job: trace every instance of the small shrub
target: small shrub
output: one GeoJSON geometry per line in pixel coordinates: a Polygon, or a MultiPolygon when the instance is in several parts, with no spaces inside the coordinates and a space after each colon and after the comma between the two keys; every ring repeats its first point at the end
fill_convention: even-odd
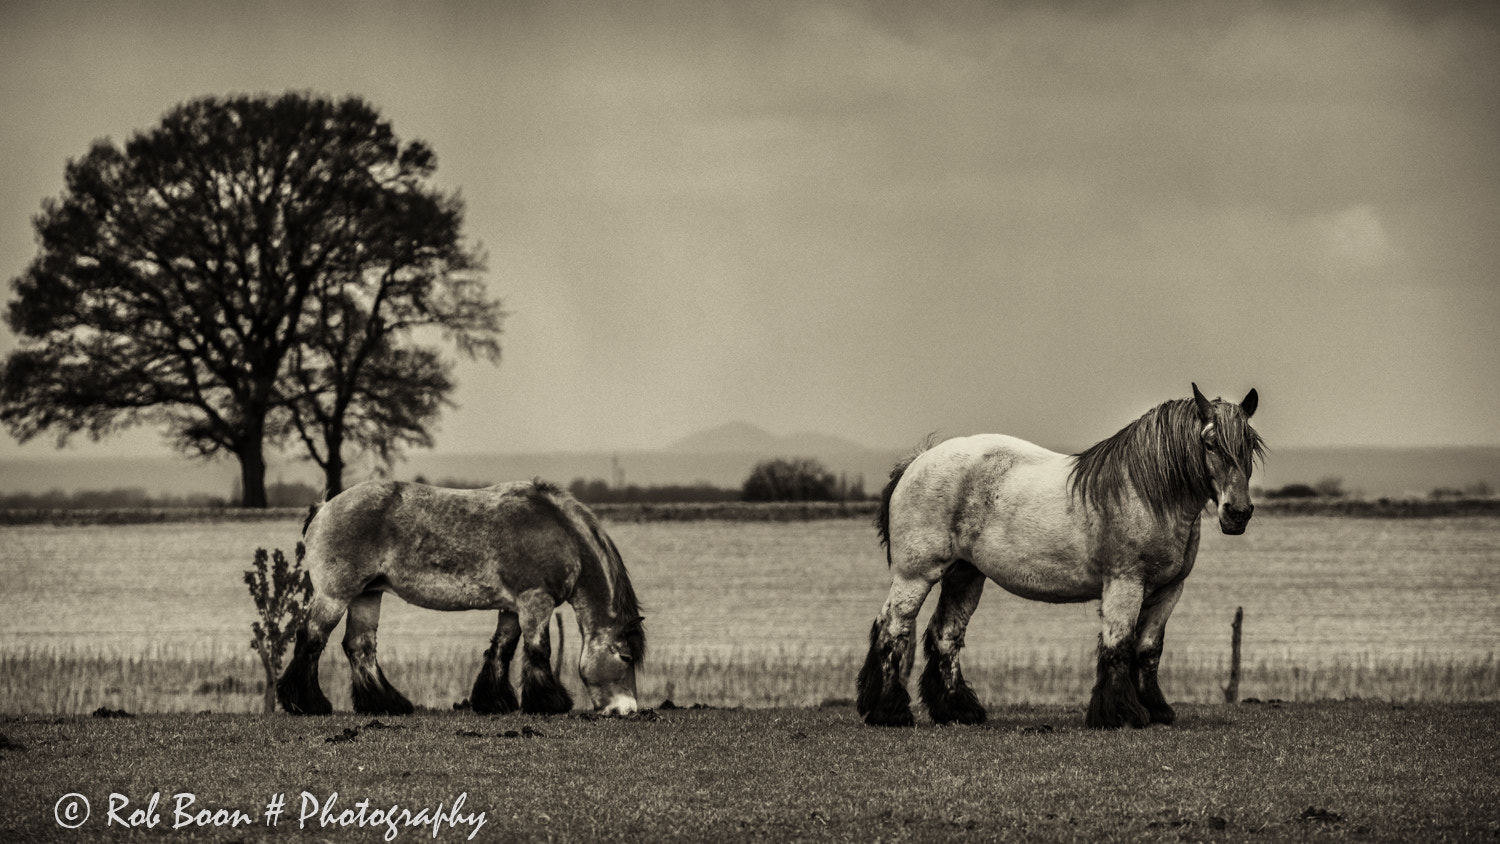
{"type": "Polygon", "coordinates": [[[300,541],[295,548],[295,561],[290,566],[279,548],[271,556],[268,570],[266,549],[256,549],[253,569],[245,572],[244,578],[262,619],[252,624],[253,638],[250,645],[259,655],[266,677],[264,696],[264,711],[270,713],[276,711],[275,684],[281,670],[282,656],[305,618],[312,591],[310,579],[301,564],[306,550],[300,541]]]}

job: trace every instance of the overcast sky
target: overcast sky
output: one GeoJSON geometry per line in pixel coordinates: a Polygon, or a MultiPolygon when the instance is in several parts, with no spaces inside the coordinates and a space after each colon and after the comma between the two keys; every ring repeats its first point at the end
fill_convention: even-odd
{"type": "MultiPolygon", "coordinates": [[[[509,310],[501,365],[462,364],[457,401],[438,431],[439,453],[655,448],[723,421],[746,420],[780,434],[814,429],[882,448],[909,445],[928,433],[1007,432],[1059,448],[1090,444],[1196,381],[1210,396],[1261,391],[1257,426],[1274,446],[1500,444],[1500,17],[1495,4],[1229,3],[540,2],[536,3],[48,3],[0,5],[0,277],[16,277],[35,253],[31,217],[61,188],[64,164],[102,136],[121,142],[196,95],[294,90],[367,97],[406,139],[425,138],[438,152],[438,182],[467,199],[466,233],[488,251],[490,287],[509,310]]],[[[150,430],[73,453],[167,453],[150,430]]],[[[22,446],[0,434],[0,457],[50,456],[50,438],[22,446]]],[[[17,341],[0,327],[0,354],[17,341]]]]}

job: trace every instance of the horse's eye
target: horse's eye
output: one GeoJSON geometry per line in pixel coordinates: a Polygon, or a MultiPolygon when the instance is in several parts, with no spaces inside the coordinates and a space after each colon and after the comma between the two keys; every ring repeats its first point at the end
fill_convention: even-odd
{"type": "Polygon", "coordinates": [[[618,658],[623,662],[628,665],[633,662],[633,658],[630,654],[626,653],[616,653],[617,658],[618,658]]]}

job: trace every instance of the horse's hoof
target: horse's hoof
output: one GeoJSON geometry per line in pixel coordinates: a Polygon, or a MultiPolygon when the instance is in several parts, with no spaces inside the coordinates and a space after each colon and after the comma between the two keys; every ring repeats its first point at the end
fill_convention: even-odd
{"type": "Polygon", "coordinates": [[[898,710],[882,710],[877,708],[866,715],[864,719],[866,724],[873,726],[886,727],[915,727],[915,719],[909,708],[898,710]]]}
{"type": "Polygon", "coordinates": [[[566,714],[572,710],[573,702],[570,694],[559,684],[553,687],[533,688],[524,689],[521,698],[521,709],[523,713],[546,715],[566,714]]]}
{"type": "Polygon", "coordinates": [[[1125,727],[1142,728],[1150,725],[1151,721],[1149,716],[1143,708],[1137,712],[1115,713],[1102,714],[1091,711],[1086,715],[1085,726],[1090,729],[1119,729],[1125,727]]]}
{"type": "Polygon", "coordinates": [[[477,714],[490,715],[503,715],[519,710],[519,704],[513,700],[507,701],[503,699],[482,702],[477,700],[471,704],[472,711],[477,714]]]}

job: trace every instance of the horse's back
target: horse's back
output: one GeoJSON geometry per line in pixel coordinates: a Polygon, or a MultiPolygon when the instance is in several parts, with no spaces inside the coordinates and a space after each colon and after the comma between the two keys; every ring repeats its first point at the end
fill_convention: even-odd
{"type": "Polygon", "coordinates": [[[569,497],[550,485],[521,481],[473,490],[456,490],[395,481],[367,481],[351,487],[322,506],[309,523],[306,539],[308,563],[316,589],[351,594],[370,589],[395,592],[409,602],[436,610],[507,607],[519,592],[541,587],[564,594],[579,571],[575,544],[566,522],[569,497]]]}
{"type": "Polygon", "coordinates": [[[919,454],[908,467],[894,494],[911,499],[922,496],[947,500],[952,506],[963,506],[962,497],[981,493],[998,485],[1029,482],[1034,476],[1038,480],[1047,480],[1066,470],[1066,457],[1029,441],[1003,434],[979,434],[946,440],[919,454]]]}
{"type": "Polygon", "coordinates": [[[930,546],[938,542],[936,534],[948,535],[961,527],[965,519],[987,509],[996,489],[1038,473],[1043,475],[1056,474],[1050,469],[1061,464],[1065,457],[1028,441],[1004,434],[979,434],[948,439],[933,446],[915,457],[906,467],[892,492],[889,519],[890,536],[894,539],[903,536],[930,546]],[[920,539],[920,534],[935,534],[920,539]]]}
{"type": "Polygon", "coordinates": [[[1067,483],[1072,458],[1010,435],[985,434],[950,439],[922,453],[910,464],[894,492],[891,508],[892,565],[905,563],[913,576],[956,559],[966,559],[1010,591],[1041,600],[1079,600],[1093,576],[1086,572],[1087,534],[1071,503],[1067,483]]]}

